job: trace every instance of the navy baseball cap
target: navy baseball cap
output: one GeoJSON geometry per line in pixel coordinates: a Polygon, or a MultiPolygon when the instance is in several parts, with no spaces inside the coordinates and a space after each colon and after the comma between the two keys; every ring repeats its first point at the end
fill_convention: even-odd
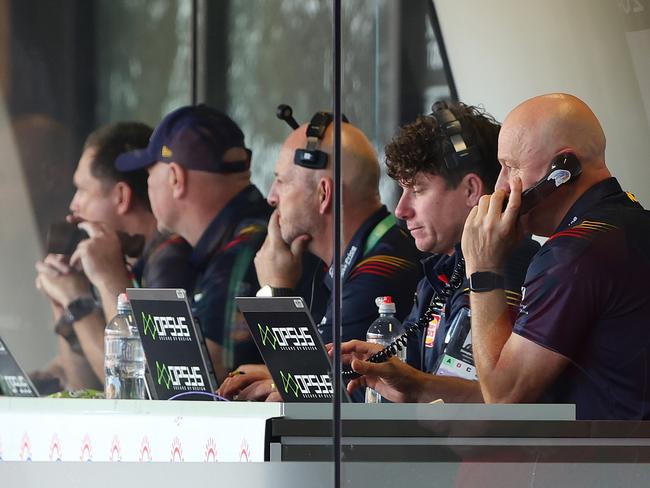
{"type": "Polygon", "coordinates": [[[125,172],[146,168],[158,162],[175,162],[189,169],[217,173],[235,173],[249,170],[252,152],[245,147],[243,133],[237,124],[225,114],[202,104],[195,106],[184,106],[168,114],[156,128],[152,134],[147,148],[120,154],[115,163],[117,170],[125,172]],[[231,148],[243,148],[247,154],[246,160],[223,162],[223,155],[231,148]]]}

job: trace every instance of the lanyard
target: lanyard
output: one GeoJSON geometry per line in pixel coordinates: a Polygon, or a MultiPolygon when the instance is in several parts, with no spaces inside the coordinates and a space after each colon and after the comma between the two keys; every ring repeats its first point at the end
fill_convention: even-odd
{"type": "MultiPolygon", "coordinates": [[[[393,214],[389,214],[377,224],[369,234],[365,244],[362,257],[367,255],[377,244],[382,237],[396,224],[396,219],[393,214]]],[[[344,282],[347,277],[347,273],[352,264],[356,262],[356,256],[360,246],[353,244],[350,247],[343,261],[341,271],[342,281],[344,282]]],[[[330,267],[329,273],[332,277],[332,267],[330,267]]]]}

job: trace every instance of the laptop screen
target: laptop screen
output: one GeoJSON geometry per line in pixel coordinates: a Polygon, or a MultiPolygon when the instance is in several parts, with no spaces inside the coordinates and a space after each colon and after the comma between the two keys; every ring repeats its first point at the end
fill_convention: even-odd
{"type": "MultiPolygon", "coordinates": [[[[321,339],[304,300],[299,297],[237,297],[236,302],[250,329],[251,333],[272,376],[277,389],[285,402],[328,402],[332,400],[333,390],[331,378],[331,364],[321,339]]],[[[343,392],[344,401],[348,399],[347,393],[343,392]]]]}
{"type": "Polygon", "coordinates": [[[201,333],[194,323],[185,290],[181,289],[136,289],[128,288],[127,292],[137,326],[140,334],[149,371],[148,384],[153,399],[165,400],[176,397],[180,399],[205,400],[208,396],[193,395],[189,392],[205,392],[214,393],[217,386],[212,367],[201,333]]]}
{"type": "Polygon", "coordinates": [[[39,394],[29,378],[24,372],[9,350],[4,341],[0,337],[0,395],[22,397],[35,397],[39,394]]]}

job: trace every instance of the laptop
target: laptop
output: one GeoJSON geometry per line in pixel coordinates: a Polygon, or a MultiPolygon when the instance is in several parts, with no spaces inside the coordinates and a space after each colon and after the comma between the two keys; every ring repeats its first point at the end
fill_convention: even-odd
{"type": "Polygon", "coordinates": [[[214,373],[200,329],[195,325],[185,289],[128,288],[127,293],[132,309],[134,319],[139,331],[148,368],[147,383],[152,399],[162,400],[175,399],[198,400],[214,400],[211,396],[217,388],[217,383],[214,373]]]}
{"type": "Polygon", "coordinates": [[[25,397],[39,397],[38,392],[29,378],[10,351],[5,342],[0,338],[0,396],[25,397]]]}
{"type": "MultiPolygon", "coordinates": [[[[332,367],[319,333],[304,300],[300,297],[237,297],[236,302],[248,325],[254,340],[272,376],[274,382],[284,402],[331,402],[333,394],[333,386],[331,376],[332,367]]],[[[342,394],[342,401],[351,401],[344,388],[342,394]]]]}

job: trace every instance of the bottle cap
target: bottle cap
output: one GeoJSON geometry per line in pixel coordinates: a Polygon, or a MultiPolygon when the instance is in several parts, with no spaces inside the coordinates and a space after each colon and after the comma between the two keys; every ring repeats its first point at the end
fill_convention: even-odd
{"type": "Polygon", "coordinates": [[[118,311],[126,309],[126,310],[130,309],[130,303],[128,297],[126,293],[120,293],[118,296],[117,301],[117,305],[118,311]]]}
{"type": "Polygon", "coordinates": [[[391,296],[384,296],[375,298],[375,302],[378,307],[380,314],[392,313],[393,315],[396,311],[396,306],[393,301],[391,296]]]}

